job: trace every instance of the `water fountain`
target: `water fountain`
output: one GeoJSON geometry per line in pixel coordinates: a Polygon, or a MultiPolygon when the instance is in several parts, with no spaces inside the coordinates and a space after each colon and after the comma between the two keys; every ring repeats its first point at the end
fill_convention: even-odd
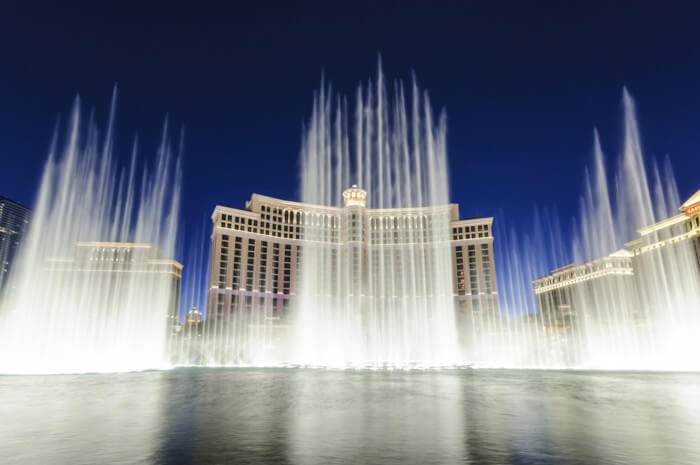
{"type": "Polygon", "coordinates": [[[301,196],[304,203],[330,207],[305,220],[304,238],[307,242],[302,255],[301,278],[294,309],[296,316],[292,353],[294,362],[305,365],[341,367],[354,366],[443,366],[455,364],[459,358],[452,290],[446,147],[446,123],[444,114],[435,120],[427,94],[421,94],[414,81],[408,98],[402,83],[395,83],[390,99],[380,67],[376,83],[358,87],[354,116],[349,116],[345,99],[335,98],[323,84],[314,99],[313,111],[302,144],[302,167],[301,196]]]}
{"type": "MultiPolygon", "coordinates": [[[[569,245],[555,214],[536,215],[534,232],[529,235],[501,232],[498,269],[501,311],[468,328],[469,338],[458,335],[453,294],[445,116],[435,118],[428,97],[413,83],[408,93],[400,82],[389,92],[380,67],[375,82],[358,88],[354,112],[322,82],[302,143],[301,200],[311,208],[303,216],[303,251],[297,250],[298,274],[287,336],[280,339],[275,315],[246,309],[208,326],[194,322],[165,357],[169,326],[174,323],[181,265],[165,258],[174,256],[180,169],[174,165],[165,129],[154,172],[138,177],[135,153],[128,172],[118,172],[114,160],[113,135],[114,103],[104,140],[100,141],[94,121],[82,122],[79,103],[74,108],[62,152],[55,137],[44,173],[30,232],[11,278],[13,293],[4,299],[0,311],[0,372],[69,372],[130,370],[168,366],[167,359],[177,364],[204,363],[215,365],[292,365],[338,367],[446,367],[458,365],[529,368],[700,369],[692,354],[700,348],[694,336],[700,328],[700,273],[691,241],[677,239],[700,228],[675,211],[681,203],[669,163],[660,171],[655,163],[646,168],[632,98],[624,92],[624,143],[613,184],[610,180],[598,135],[594,135],[592,169],[584,175],[585,186],[574,241],[569,245]],[[553,275],[539,280],[536,298],[531,283],[559,265],[553,275]],[[666,217],[675,230],[652,226],[666,217]],[[566,280],[577,284],[552,294],[566,280]],[[655,247],[660,240],[674,243],[668,247],[655,247]]],[[[193,306],[200,283],[193,281],[184,298],[193,306]]],[[[196,264],[205,251],[192,249],[190,260],[196,264]]]]}
{"type": "MultiPolygon", "coordinates": [[[[700,463],[699,373],[618,373],[530,370],[523,368],[700,369],[697,359],[700,324],[700,281],[694,249],[680,237],[700,231],[700,218],[676,215],[680,201],[669,165],[646,169],[631,98],[625,93],[625,144],[614,182],[609,179],[599,138],[594,136],[594,166],[586,175],[575,240],[568,242],[555,212],[545,210],[535,214],[533,233],[508,233],[502,222],[498,237],[501,315],[491,315],[460,348],[452,288],[444,117],[434,121],[428,99],[413,85],[408,99],[399,83],[389,100],[381,70],[376,83],[359,89],[354,117],[322,84],[302,146],[302,200],[313,205],[302,221],[304,243],[291,344],[281,354],[286,364],[351,368],[391,368],[386,370],[232,369],[189,369],[82,376],[0,376],[0,441],[7,462],[179,462],[548,463],[700,463]],[[572,260],[580,264],[561,268],[543,286],[558,286],[558,275],[583,282],[560,301],[534,295],[531,281],[572,260]],[[521,368],[517,370],[468,370],[460,365],[521,368]],[[557,311],[535,314],[544,301],[557,311]],[[586,279],[599,272],[612,279],[586,279]]],[[[117,171],[113,146],[114,107],[102,142],[93,121],[83,122],[76,103],[62,151],[55,140],[44,173],[29,236],[11,277],[13,294],[0,303],[0,374],[115,371],[165,367],[168,323],[174,316],[179,269],[172,259],[178,214],[179,168],[173,164],[165,130],[153,173],[139,176],[135,156],[126,173],[117,171]]],[[[192,309],[190,327],[170,350],[180,364],[206,346],[206,363],[214,365],[270,364],[270,359],[245,358],[270,343],[266,314],[245,303],[203,333],[208,342],[198,343],[201,314],[192,309]]],[[[187,308],[199,302],[205,276],[193,277],[182,296],[187,308]]],[[[205,259],[204,247],[190,247],[190,264],[205,259]]],[[[700,192],[684,205],[685,211],[700,212],[700,192]]]]}
{"type": "Polygon", "coordinates": [[[42,178],[29,232],[11,276],[13,293],[0,302],[0,373],[53,373],[139,370],[166,366],[165,350],[178,296],[181,265],[169,259],[174,254],[179,205],[179,167],[174,161],[165,126],[155,165],[150,172],[137,164],[135,146],[128,171],[117,170],[114,143],[115,93],[106,132],[102,140],[94,120],[82,120],[79,99],[75,103],[65,135],[65,145],[61,150],[58,132],[54,138],[42,178]]]}
{"type": "Polygon", "coordinates": [[[278,199],[250,200],[245,211],[216,207],[211,251],[221,257],[219,273],[210,272],[209,311],[199,352],[175,356],[190,363],[195,358],[210,366],[249,365],[291,365],[337,367],[427,367],[455,365],[459,358],[451,276],[450,221],[457,208],[448,202],[445,117],[434,118],[427,94],[422,94],[414,82],[407,95],[402,84],[396,84],[390,97],[380,68],[376,83],[358,87],[355,111],[350,116],[345,99],[333,95],[323,82],[314,99],[312,114],[302,141],[301,205],[290,201],[272,208],[264,204],[278,199]],[[237,234],[239,215],[244,215],[246,234],[237,234]],[[271,221],[289,221],[278,229],[270,228],[271,221]],[[294,238],[287,228],[289,224],[295,228],[294,238]],[[263,220],[268,222],[263,235],[263,220]]]}
{"type": "MultiPolygon", "coordinates": [[[[248,282],[230,285],[223,270],[218,285],[222,316],[209,325],[204,338],[190,336],[188,344],[197,350],[178,359],[191,361],[201,343],[204,363],[212,365],[289,365],[336,367],[439,367],[467,365],[476,367],[670,369],[698,368],[688,356],[697,346],[692,335],[699,329],[700,275],[690,240],[651,252],[648,243],[667,233],[649,229],[637,243],[638,230],[677,213],[680,201],[668,162],[662,175],[653,163],[654,186],[648,180],[632,98],[624,92],[624,145],[613,185],[609,179],[599,138],[595,132],[592,169],[584,175],[585,186],[574,238],[570,245],[554,213],[536,214],[533,234],[499,231],[497,253],[501,312],[472,312],[456,318],[451,259],[445,117],[434,118],[428,98],[413,84],[408,94],[400,82],[388,93],[380,67],[376,82],[358,88],[354,112],[323,83],[314,98],[312,115],[303,135],[301,154],[301,196],[305,212],[294,213],[296,231],[304,230],[294,253],[290,242],[273,246],[261,239],[259,252],[273,263],[279,263],[282,246],[288,248],[285,267],[297,262],[296,295],[282,295],[292,311],[272,309],[255,289],[253,257],[258,243],[248,242],[248,282]],[[234,310],[224,313],[225,293],[239,292],[234,310]],[[562,280],[574,284],[554,296],[539,291],[563,288],[562,280]],[[538,281],[537,298],[532,283],[558,266],[555,276],[538,281]]],[[[273,265],[272,275],[282,275],[273,265]]]]}
{"type": "Polygon", "coordinates": [[[557,221],[543,220],[536,224],[534,232],[519,243],[511,236],[499,268],[506,292],[502,297],[502,310],[512,317],[521,317],[523,312],[531,313],[525,318],[511,318],[506,331],[507,337],[492,338],[487,341],[492,354],[486,365],[501,366],[553,368],[565,367],[617,369],[699,370],[700,364],[693,356],[700,348],[696,335],[700,329],[700,275],[695,247],[689,238],[700,229],[686,214],[677,210],[681,203],[669,161],[665,163],[662,176],[656,162],[645,164],[633,100],[626,90],[623,96],[624,118],[624,142],[613,184],[608,178],[605,161],[598,135],[594,133],[593,166],[584,175],[585,186],[574,240],[569,246],[561,239],[564,235],[557,221]],[[531,282],[545,275],[549,275],[537,281],[538,303],[533,300],[531,282]],[[572,262],[576,264],[555,270],[550,277],[549,270],[572,262]]]}

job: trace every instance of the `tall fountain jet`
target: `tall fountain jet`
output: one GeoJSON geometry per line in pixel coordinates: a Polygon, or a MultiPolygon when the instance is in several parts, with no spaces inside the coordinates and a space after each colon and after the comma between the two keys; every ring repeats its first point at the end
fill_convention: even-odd
{"type": "Polygon", "coordinates": [[[79,99],[75,103],[63,142],[56,132],[43,174],[28,237],[24,242],[17,265],[11,275],[13,293],[0,302],[0,373],[66,373],[138,370],[164,367],[169,326],[175,316],[181,265],[170,259],[174,255],[179,206],[180,174],[165,129],[154,167],[150,171],[137,165],[135,146],[128,171],[118,170],[114,143],[115,92],[106,132],[102,138],[94,121],[82,119],[79,99]]]}
{"type": "Polygon", "coordinates": [[[435,119],[427,94],[421,93],[414,81],[407,94],[402,82],[395,83],[389,92],[380,66],[376,82],[358,86],[354,112],[349,114],[346,98],[334,97],[324,83],[314,99],[313,112],[304,135],[301,153],[302,164],[301,195],[303,203],[340,207],[340,213],[308,215],[304,218],[304,239],[308,241],[301,256],[301,278],[294,310],[296,315],[292,351],[293,362],[310,366],[350,367],[385,367],[446,366],[456,364],[459,358],[452,290],[445,114],[435,119]]]}
{"type": "Polygon", "coordinates": [[[552,223],[535,224],[535,233],[518,245],[512,244],[502,276],[511,286],[501,306],[511,314],[540,311],[518,322],[511,322],[506,338],[492,338],[490,366],[557,368],[561,367],[656,370],[699,370],[700,364],[695,355],[700,349],[697,335],[700,331],[700,218],[682,205],[669,161],[661,171],[654,161],[645,159],[639,132],[634,101],[628,92],[623,90],[623,143],[613,176],[608,175],[605,159],[597,131],[594,135],[592,167],[584,174],[584,191],[580,200],[580,214],[573,229],[575,239],[569,244],[563,243],[561,231],[552,223]],[[536,307],[523,293],[530,293],[533,279],[538,302],[536,307]],[[560,267],[548,275],[549,256],[560,267]]]}

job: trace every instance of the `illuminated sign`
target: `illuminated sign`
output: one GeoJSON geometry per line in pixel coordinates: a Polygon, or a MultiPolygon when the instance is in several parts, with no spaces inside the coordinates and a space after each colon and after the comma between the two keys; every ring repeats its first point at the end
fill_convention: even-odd
{"type": "Polygon", "coordinates": [[[700,212],[700,202],[686,208],[685,210],[685,214],[690,215],[694,213],[700,212]]]}

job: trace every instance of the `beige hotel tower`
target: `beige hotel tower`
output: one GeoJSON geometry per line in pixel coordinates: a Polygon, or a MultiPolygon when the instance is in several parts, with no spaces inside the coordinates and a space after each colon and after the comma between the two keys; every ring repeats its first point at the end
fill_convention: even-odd
{"type": "MultiPolygon", "coordinates": [[[[298,270],[303,260],[304,247],[309,244],[309,238],[330,242],[335,246],[342,246],[350,240],[356,245],[359,237],[346,237],[345,231],[357,229],[344,228],[343,221],[350,221],[361,226],[363,230],[359,238],[363,249],[370,250],[385,246],[387,237],[399,237],[400,229],[411,225],[414,234],[426,225],[428,208],[407,208],[373,209],[364,207],[367,193],[355,185],[343,192],[344,207],[329,207],[284,200],[255,194],[246,202],[245,209],[217,206],[211,216],[213,224],[207,311],[206,319],[227,321],[237,311],[264,312],[264,320],[273,325],[285,325],[298,284],[298,270]],[[305,224],[310,228],[305,235],[305,224]]],[[[449,204],[449,210],[452,258],[451,272],[456,311],[463,315],[484,316],[497,314],[497,293],[495,276],[492,229],[493,217],[460,219],[458,204],[449,204]]]]}

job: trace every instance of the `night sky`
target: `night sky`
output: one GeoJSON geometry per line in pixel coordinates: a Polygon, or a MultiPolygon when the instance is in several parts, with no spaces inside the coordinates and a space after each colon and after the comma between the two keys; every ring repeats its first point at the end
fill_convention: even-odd
{"type": "MultiPolygon", "coordinates": [[[[298,198],[298,159],[302,123],[310,116],[312,93],[318,87],[322,71],[337,91],[353,96],[357,83],[375,75],[379,52],[388,79],[409,79],[414,71],[421,87],[429,91],[434,107],[447,109],[452,201],[460,203],[462,216],[493,216],[503,212],[512,225],[526,224],[535,208],[556,205],[565,224],[576,215],[584,168],[591,155],[593,127],[598,127],[608,159],[615,158],[620,149],[622,87],[626,86],[636,100],[646,155],[671,158],[683,200],[700,187],[700,3],[644,2],[552,2],[356,2],[248,3],[238,6],[200,2],[180,7],[178,2],[146,7],[119,1],[119,7],[103,2],[72,6],[23,2],[2,3],[0,13],[0,194],[31,205],[58,115],[66,115],[78,93],[87,109],[94,108],[98,119],[105,122],[113,86],[117,83],[119,149],[126,163],[134,136],[138,135],[142,158],[152,160],[166,114],[172,126],[185,130],[184,186],[182,220],[189,238],[204,226],[216,203],[242,207],[252,192],[292,199],[298,198]]],[[[180,259],[186,261],[190,242],[185,238],[180,259]]]]}

